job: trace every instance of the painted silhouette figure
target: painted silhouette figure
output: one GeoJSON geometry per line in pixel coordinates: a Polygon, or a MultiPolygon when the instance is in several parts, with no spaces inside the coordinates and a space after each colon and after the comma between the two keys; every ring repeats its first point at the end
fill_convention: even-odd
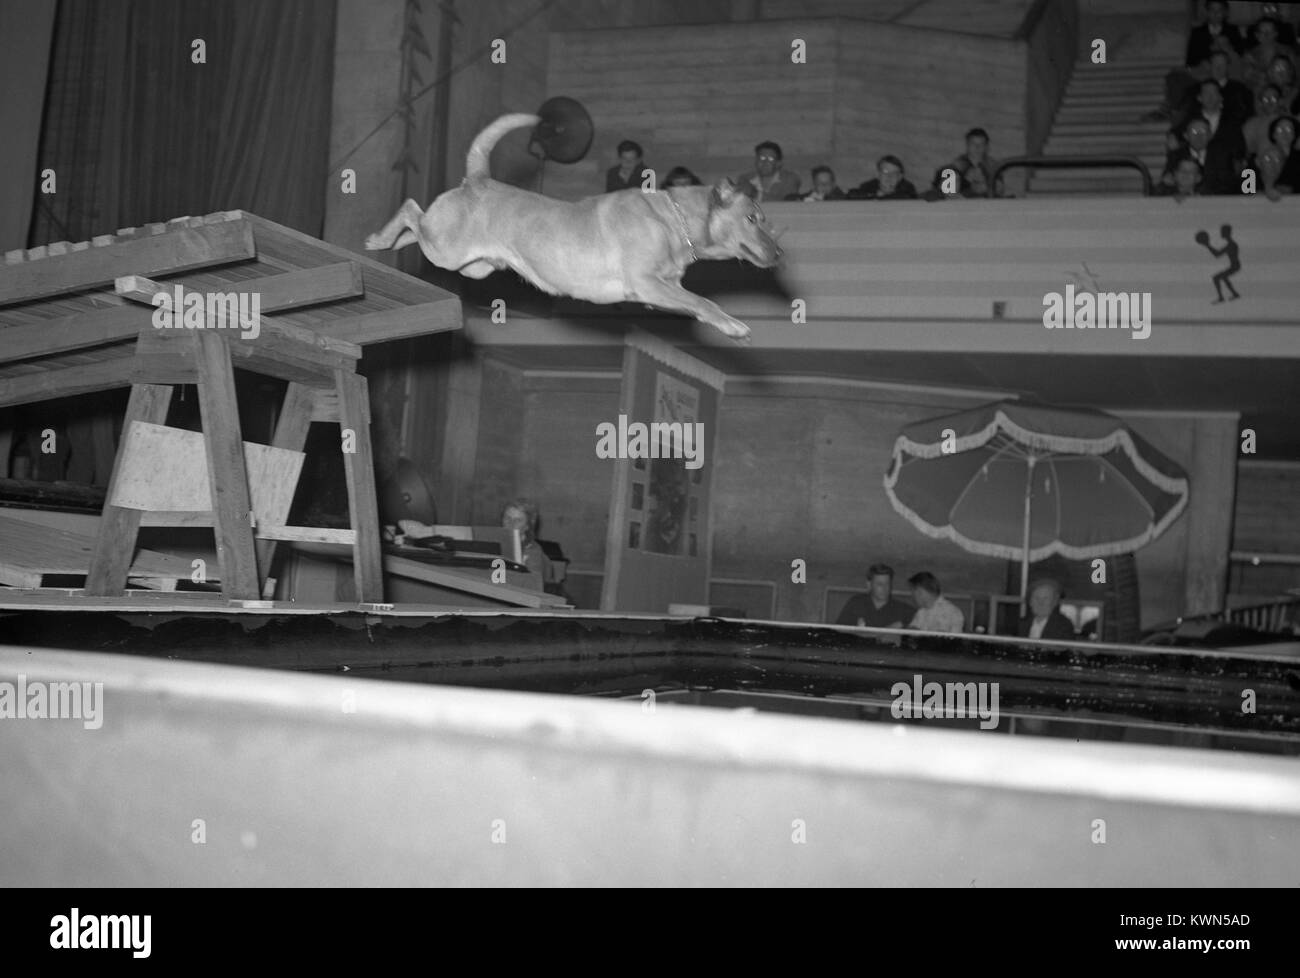
{"type": "Polygon", "coordinates": [[[1215,257],[1227,256],[1229,263],[1227,268],[1215,274],[1212,280],[1216,290],[1215,304],[1224,302],[1223,287],[1226,286],[1234,300],[1241,296],[1232,284],[1231,277],[1241,270],[1242,266],[1240,261],[1238,245],[1232,237],[1232,227],[1226,224],[1221,227],[1220,231],[1225,243],[1220,249],[1210,245],[1208,233],[1204,230],[1198,231],[1195,237],[1196,242],[1202,245],[1215,257]]]}

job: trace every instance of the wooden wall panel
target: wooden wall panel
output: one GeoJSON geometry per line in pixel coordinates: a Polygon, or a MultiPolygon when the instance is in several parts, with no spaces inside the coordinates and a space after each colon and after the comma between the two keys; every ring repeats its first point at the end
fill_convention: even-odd
{"type": "Polygon", "coordinates": [[[596,425],[602,421],[617,422],[618,391],[583,390],[580,381],[572,392],[529,390],[524,396],[524,430],[518,469],[519,493],[536,499],[541,511],[541,537],[558,542],[574,567],[599,571],[603,567],[605,531],[609,508],[609,495],[615,462],[595,457],[596,425]]]}
{"type": "Polygon", "coordinates": [[[767,137],[782,143],[788,169],[798,171],[806,185],[812,166],[829,162],[846,188],[874,175],[874,159],[889,151],[903,157],[913,175],[928,174],[963,150],[961,135],[972,125],[984,125],[993,135],[995,152],[1010,155],[1024,151],[1025,46],[1020,42],[837,18],[618,31],[565,32],[552,34],[547,86],[550,93],[571,95],[586,104],[597,126],[592,156],[576,166],[548,168],[546,193],[571,199],[603,189],[603,170],[613,164],[618,141],[633,137],[645,147],[647,162],[664,173],[675,164],[687,165],[706,180],[735,176],[752,165],[753,145],[767,137]],[[791,41],[797,37],[807,42],[807,63],[791,63],[791,41]]]}
{"type": "MultiPolygon", "coordinates": [[[[1262,462],[1244,459],[1238,463],[1233,549],[1252,552],[1300,554],[1300,462],[1262,462]]],[[[1292,568],[1295,574],[1300,575],[1300,569],[1292,568]]]]}

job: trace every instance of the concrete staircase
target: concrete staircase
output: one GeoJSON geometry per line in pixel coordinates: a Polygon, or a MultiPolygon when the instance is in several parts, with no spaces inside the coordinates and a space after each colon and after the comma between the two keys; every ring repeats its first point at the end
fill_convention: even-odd
{"type": "MultiPolygon", "coordinates": [[[[1164,165],[1164,143],[1168,123],[1143,121],[1143,116],[1162,102],[1164,76],[1173,63],[1164,57],[1157,60],[1126,60],[1099,66],[1084,58],[1077,63],[1044,149],[1044,156],[1119,155],[1138,157],[1147,167],[1153,180],[1158,180],[1164,165]]],[[[1098,195],[1140,193],[1140,177],[1133,169],[1038,171],[1029,182],[1030,195],[1098,195]]]]}

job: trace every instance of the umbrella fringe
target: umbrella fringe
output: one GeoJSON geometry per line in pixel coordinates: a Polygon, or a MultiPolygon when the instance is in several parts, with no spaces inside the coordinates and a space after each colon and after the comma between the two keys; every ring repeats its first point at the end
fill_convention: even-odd
{"type": "Polygon", "coordinates": [[[1046,434],[1021,427],[999,409],[984,429],[956,438],[952,452],[944,452],[944,440],[931,444],[916,442],[904,435],[899,435],[894,447],[894,469],[901,468],[903,452],[919,458],[930,459],[971,450],[987,443],[1001,430],[1014,437],[1017,442],[1030,448],[1066,454],[1099,455],[1121,448],[1141,475],[1158,488],[1181,498],[1177,508],[1180,513],[1185,504],[1189,489],[1187,478],[1169,476],[1157,469],[1144,459],[1126,428],[1121,427],[1102,438],[1084,438],[1046,434]]]}
{"type": "MultiPolygon", "coordinates": [[[[1150,526],[1142,533],[1122,541],[1079,547],[1068,545],[1058,541],[1030,550],[1029,559],[1031,563],[1056,555],[1077,560],[1111,556],[1132,552],[1162,535],[1186,507],[1187,499],[1184,495],[1157,525],[1150,526]]],[[[1022,547],[977,541],[967,537],[950,524],[937,528],[906,506],[895,494],[893,484],[887,477],[885,484],[886,494],[895,511],[923,534],[931,538],[949,540],[968,552],[983,556],[998,557],[1013,560],[1023,560],[1024,554],[1022,547]]]]}

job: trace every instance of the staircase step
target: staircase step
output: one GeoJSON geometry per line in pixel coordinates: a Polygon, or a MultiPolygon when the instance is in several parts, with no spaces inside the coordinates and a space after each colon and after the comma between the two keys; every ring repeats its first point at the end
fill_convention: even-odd
{"type": "Polygon", "coordinates": [[[1060,109],[1130,109],[1139,110],[1144,107],[1150,108],[1154,97],[1157,102],[1163,97],[1160,91],[1146,91],[1127,95],[1077,97],[1067,93],[1061,104],[1060,109]]]}
{"type": "Polygon", "coordinates": [[[1109,120],[1102,118],[1091,120],[1068,120],[1058,116],[1051,132],[1055,135],[1086,136],[1091,135],[1112,134],[1145,138],[1163,138],[1169,127],[1168,121],[1145,121],[1134,119],[1113,118],[1109,120]]]}

